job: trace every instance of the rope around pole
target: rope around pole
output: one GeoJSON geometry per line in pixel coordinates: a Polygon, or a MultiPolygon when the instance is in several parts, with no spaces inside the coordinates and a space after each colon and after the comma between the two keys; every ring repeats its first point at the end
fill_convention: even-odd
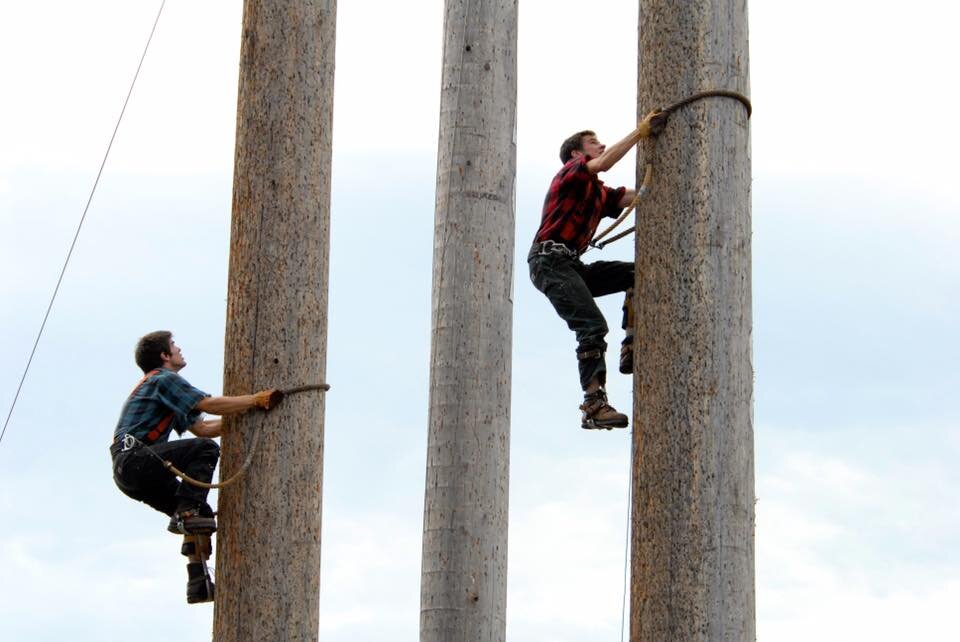
{"type": "Polygon", "coordinates": [[[725,97],[737,100],[746,108],[748,120],[752,114],[752,106],[749,99],[744,95],[734,91],[724,90],[709,90],[696,93],[661,110],[669,114],[689,104],[705,98],[714,97],[725,97]]]}
{"type": "Polygon", "coordinates": [[[0,434],[0,442],[3,439],[31,365],[46,324],[48,320],[68,265],[109,155],[118,130],[128,104],[161,15],[166,1],[162,0],[151,30],[115,126],[75,233],[46,311],[10,408],[0,434]]]}
{"type": "MultiPolygon", "coordinates": [[[[239,470],[226,480],[216,483],[209,483],[194,479],[173,465],[169,460],[165,460],[158,455],[149,446],[144,445],[148,452],[162,463],[167,470],[187,483],[200,488],[211,489],[218,489],[226,487],[236,482],[248,469],[256,451],[260,428],[259,423],[255,429],[247,455],[239,470]]],[[[284,397],[304,392],[317,390],[325,392],[330,390],[330,385],[325,383],[319,384],[310,384],[281,390],[284,397]]]]}
{"type": "MultiPolygon", "coordinates": [[[[636,226],[612,237],[606,241],[600,242],[607,234],[620,225],[623,221],[636,207],[647,191],[652,165],[647,163],[643,184],[629,207],[609,227],[592,239],[584,253],[593,247],[600,249],[634,232],[636,226]]],[[[748,120],[752,114],[752,106],[749,99],[744,95],[734,91],[724,90],[709,90],[693,94],[664,108],[659,112],[670,114],[694,102],[711,97],[723,97],[735,99],[745,107],[748,120]]]]}

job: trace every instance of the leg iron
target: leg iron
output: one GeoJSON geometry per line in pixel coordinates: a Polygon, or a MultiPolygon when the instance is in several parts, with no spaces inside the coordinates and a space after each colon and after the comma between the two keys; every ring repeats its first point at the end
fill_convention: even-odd
{"type": "Polygon", "coordinates": [[[188,574],[187,593],[187,602],[191,604],[196,603],[210,602],[214,600],[214,585],[207,563],[211,553],[211,542],[209,534],[189,534],[184,536],[184,540],[181,549],[181,553],[188,558],[187,570],[188,574]]]}

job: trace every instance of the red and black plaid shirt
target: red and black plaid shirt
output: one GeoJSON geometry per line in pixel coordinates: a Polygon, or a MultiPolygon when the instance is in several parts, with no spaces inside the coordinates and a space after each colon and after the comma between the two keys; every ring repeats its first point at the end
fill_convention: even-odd
{"type": "Polygon", "coordinates": [[[622,210],[619,203],[625,192],[624,186],[615,189],[606,187],[601,180],[586,168],[587,158],[579,157],[569,160],[553,179],[545,199],[541,223],[534,242],[550,240],[561,243],[578,252],[584,251],[592,238],[602,217],[617,217],[622,210]]]}

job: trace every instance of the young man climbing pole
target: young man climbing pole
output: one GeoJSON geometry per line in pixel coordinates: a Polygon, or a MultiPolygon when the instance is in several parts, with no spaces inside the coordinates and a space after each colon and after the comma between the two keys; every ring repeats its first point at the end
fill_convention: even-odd
{"type": "Polygon", "coordinates": [[[627,417],[609,405],[604,387],[606,380],[605,351],[608,326],[593,298],[617,292],[625,292],[623,328],[627,331],[620,353],[620,371],[626,374],[632,373],[632,343],[633,325],[630,321],[634,262],[602,261],[586,264],[580,260],[603,217],[614,217],[635,198],[636,191],[622,187],[614,189],[605,186],[597,174],[611,168],[642,139],[659,133],[666,124],[667,113],[651,112],[639,124],[635,130],[609,148],[599,142],[595,133],[589,130],[576,133],[563,142],[559,153],[563,166],[553,179],[545,199],[541,222],[528,256],[530,275],[535,286],[547,296],[559,315],[576,334],[581,388],[585,391],[581,406],[583,429],[609,429],[627,427],[627,417]]]}
{"type": "Polygon", "coordinates": [[[189,556],[187,598],[189,603],[212,600],[212,585],[206,572],[204,552],[209,556],[209,535],[217,529],[214,514],[206,500],[208,489],[182,481],[164,467],[162,461],[168,461],[188,476],[204,483],[210,483],[219,457],[219,446],[211,439],[221,435],[221,419],[203,419],[202,412],[220,415],[237,413],[256,408],[270,411],[284,396],[278,390],[265,390],[251,395],[214,397],[195,388],[177,373],[187,365],[182,353],[169,331],[157,331],[146,335],[138,341],[135,351],[135,361],[145,374],[124,403],[110,446],[115,483],[124,494],[147,504],[170,517],[168,531],[188,536],[182,551],[189,556]],[[181,435],[187,430],[196,435],[196,439],[169,440],[172,430],[181,435]]]}

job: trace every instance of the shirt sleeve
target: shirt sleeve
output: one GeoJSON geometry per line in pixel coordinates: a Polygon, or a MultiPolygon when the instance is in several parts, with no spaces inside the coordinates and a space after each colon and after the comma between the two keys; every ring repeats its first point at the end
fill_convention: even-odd
{"type": "Polygon", "coordinates": [[[184,431],[198,419],[202,413],[196,409],[197,403],[210,395],[194,387],[177,373],[170,372],[160,377],[157,387],[157,396],[159,401],[174,413],[172,427],[177,433],[182,435],[184,431]]]}
{"type": "Polygon", "coordinates": [[[623,208],[619,206],[619,203],[626,191],[625,187],[612,188],[604,187],[604,190],[607,192],[605,206],[603,216],[607,217],[616,218],[622,212],[623,208]]]}

